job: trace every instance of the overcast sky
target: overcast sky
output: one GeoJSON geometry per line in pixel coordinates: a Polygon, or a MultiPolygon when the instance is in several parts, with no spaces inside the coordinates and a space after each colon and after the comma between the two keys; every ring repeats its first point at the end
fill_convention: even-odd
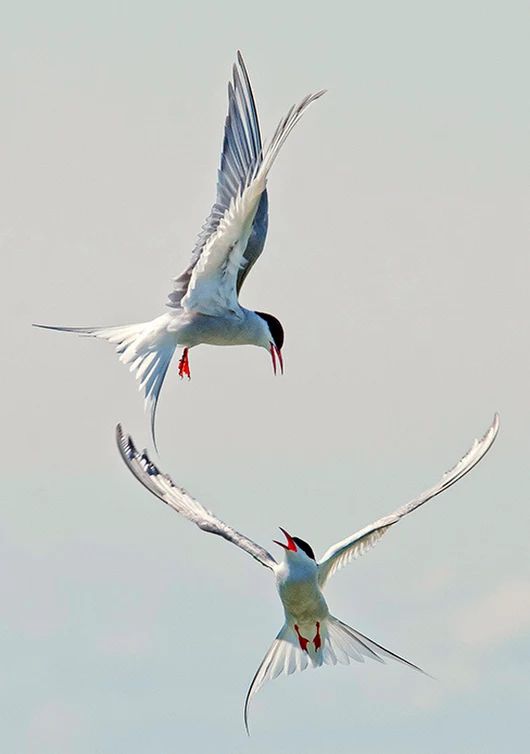
{"type": "Polygon", "coordinates": [[[3,356],[2,423],[3,497],[0,525],[0,631],[2,750],[22,754],[321,753],[493,754],[525,751],[529,693],[530,619],[529,505],[530,265],[523,207],[528,181],[528,18],[524,2],[289,3],[273,0],[260,7],[248,2],[21,2],[1,12],[0,221],[3,356]],[[375,549],[333,578],[327,595],[333,614],[428,670],[436,682],[398,665],[369,663],[305,673],[268,684],[253,702],[250,742],[243,733],[242,708],[246,687],[284,618],[270,573],[235,548],[202,534],[151,497],[127,472],[114,448],[114,425],[120,420],[141,446],[149,443],[148,425],[134,381],[107,344],[31,329],[30,323],[104,325],[143,321],[162,313],[171,278],[186,265],[197,234],[213,200],[231,64],[242,49],[254,87],[265,136],[290,105],[312,90],[328,88],[291,135],[270,176],[270,227],[266,251],[245,284],[241,303],[276,314],[286,326],[286,376],[273,378],[267,354],[259,348],[197,348],[190,355],[192,382],[179,383],[175,362],[168,373],[158,412],[160,465],[220,516],[269,548],[281,525],[310,542],[317,553],[436,482],[500,411],[502,431],[490,455],[464,480],[398,526],[375,549]]]}

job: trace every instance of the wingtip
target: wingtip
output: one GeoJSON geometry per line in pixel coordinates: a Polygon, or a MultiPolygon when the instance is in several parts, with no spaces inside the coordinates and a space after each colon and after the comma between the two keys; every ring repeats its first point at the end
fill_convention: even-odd
{"type": "Polygon", "coordinates": [[[123,458],[127,457],[126,456],[126,450],[127,444],[131,444],[131,438],[127,436],[123,429],[122,424],[118,423],[115,430],[115,437],[117,446],[119,451],[123,458]]]}
{"type": "Polygon", "coordinates": [[[491,444],[496,439],[500,426],[500,416],[499,412],[495,412],[491,423],[488,429],[485,434],[483,440],[491,436],[491,444]]]}
{"type": "Polygon", "coordinates": [[[316,92],[308,94],[306,100],[307,104],[306,106],[310,105],[311,104],[326,94],[329,91],[326,89],[321,89],[316,92]]]}
{"type": "Polygon", "coordinates": [[[248,79],[248,75],[246,67],[243,56],[239,48],[236,53],[236,59],[232,66],[232,81],[236,82],[239,76],[243,74],[244,79],[248,79]]]}

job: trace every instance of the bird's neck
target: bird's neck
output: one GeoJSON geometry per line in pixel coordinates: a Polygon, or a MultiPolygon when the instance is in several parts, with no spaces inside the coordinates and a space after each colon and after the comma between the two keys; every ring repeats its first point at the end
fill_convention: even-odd
{"type": "Polygon", "coordinates": [[[317,575],[317,564],[312,560],[308,558],[299,558],[287,556],[281,564],[280,573],[280,579],[283,581],[308,581],[315,580],[317,575]]]}
{"type": "Polygon", "coordinates": [[[267,324],[263,318],[258,315],[255,311],[242,307],[245,319],[245,323],[246,329],[254,345],[268,348],[270,341],[270,332],[267,324]]]}

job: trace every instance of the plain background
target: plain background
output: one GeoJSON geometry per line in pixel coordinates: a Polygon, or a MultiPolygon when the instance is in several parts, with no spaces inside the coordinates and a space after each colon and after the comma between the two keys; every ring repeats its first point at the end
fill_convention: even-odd
{"type": "Polygon", "coordinates": [[[0,229],[2,256],[2,511],[0,519],[1,749],[16,754],[169,754],[173,752],[492,754],[527,751],[530,637],[529,486],[529,259],[523,207],[528,161],[528,19],[525,2],[279,2],[68,2],[18,2],[1,12],[0,229]],[[192,382],[179,383],[174,362],[161,395],[158,428],[161,467],[228,521],[273,551],[278,524],[309,541],[318,552],[434,483],[500,411],[502,432],[490,454],[465,480],[391,531],[379,546],[332,579],[327,595],[334,614],[433,673],[435,682],[394,664],[369,663],[303,674],[271,683],[254,699],[251,739],[243,734],[242,705],[248,683],[283,619],[270,574],[236,549],[200,533],[148,495],[127,473],[115,450],[113,431],[119,419],[142,446],[150,439],[137,387],[107,344],[34,330],[29,323],[97,325],[143,321],[162,313],[171,278],[184,266],[213,199],[230,67],[240,47],[254,83],[264,134],[270,134],[280,116],[310,90],[329,88],[291,135],[270,177],[270,229],[266,251],[244,286],[243,304],[277,314],[286,326],[286,375],[273,379],[268,356],[257,348],[198,348],[191,353],[192,382]]]}

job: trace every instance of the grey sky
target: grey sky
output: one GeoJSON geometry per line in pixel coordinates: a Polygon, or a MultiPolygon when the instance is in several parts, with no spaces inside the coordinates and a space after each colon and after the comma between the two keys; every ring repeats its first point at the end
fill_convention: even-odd
{"type": "Polygon", "coordinates": [[[24,754],[132,754],[359,751],[363,754],[491,754],[523,751],[529,693],[530,611],[528,525],[530,263],[523,206],[528,183],[528,16],[523,2],[284,3],[273,0],[259,9],[252,3],[95,2],[19,2],[2,12],[0,226],[4,352],[2,457],[4,461],[0,586],[2,750],[24,754]],[[283,618],[270,575],[234,548],[204,536],[155,501],[127,474],[114,447],[113,428],[119,419],[141,445],[149,439],[137,386],[106,344],[32,330],[29,322],[90,325],[143,321],[162,312],[171,277],[182,269],[213,199],[230,69],[237,48],[242,49],[254,86],[265,136],[289,106],[312,89],[328,88],[287,142],[270,178],[270,227],[266,252],[244,286],[243,304],[277,314],[286,326],[286,375],[274,380],[266,353],[256,348],[198,348],[191,353],[192,383],[179,384],[174,363],[162,392],[158,420],[161,466],[219,515],[271,549],[279,524],[310,542],[317,552],[435,482],[500,411],[502,432],[490,454],[463,482],[400,525],[373,550],[330,582],[329,607],[342,619],[425,668],[439,680],[433,682],[398,666],[370,664],[306,673],[269,684],[256,698],[252,713],[253,737],[247,742],[242,723],[243,693],[283,618]]]}

